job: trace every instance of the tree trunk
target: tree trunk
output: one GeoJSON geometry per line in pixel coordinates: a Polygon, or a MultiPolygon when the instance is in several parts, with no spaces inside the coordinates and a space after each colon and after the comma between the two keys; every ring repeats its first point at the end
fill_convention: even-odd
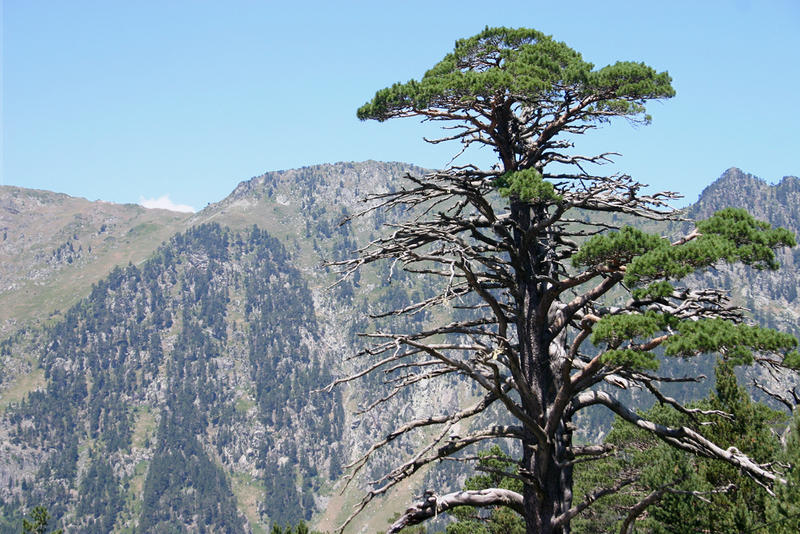
{"type": "Polygon", "coordinates": [[[563,453],[566,449],[565,445],[571,438],[568,432],[560,435],[556,440],[560,443],[553,447],[537,447],[538,450],[526,443],[522,466],[533,475],[534,483],[525,483],[523,493],[524,516],[527,534],[568,534],[570,530],[568,525],[554,527],[553,523],[556,518],[568,510],[572,504],[572,467],[564,463],[569,461],[563,453]]]}
{"type": "MultiPolygon", "coordinates": [[[[523,404],[527,414],[545,428],[559,388],[560,375],[555,372],[550,347],[552,340],[548,338],[548,303],[543,301],[548,285],[536,275],[546,275],[552,279],[558,276],[553,264],[547,257],[549,235],[540,232],[534,239],[527,238],[528,246],[524,246],[524,241],[536,222],[548,216],[545,209],[522,202],[512,202],[512,217],[518,225],[515,236],[520,254],[516,275],[519,291],[517,329],[521,370],[524,378],[538,401],[523,404]]],[[[524,444],[522,468],[532,477],[532,481],[525,484],[523,493],[527,534],[568,534],[569,526],[553,527],[554,519],[570,508],[572,499],[572,468],[567,457],[573,435],[562,420],[545,442],[540,444],[533,435],[524,444]]]]}

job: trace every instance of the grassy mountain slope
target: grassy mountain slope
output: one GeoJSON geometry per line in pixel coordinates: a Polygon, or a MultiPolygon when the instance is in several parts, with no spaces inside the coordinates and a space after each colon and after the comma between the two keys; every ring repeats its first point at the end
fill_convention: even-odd
{"type": "Polygon", "coordinates": [[[33,320],[43,320],[59,310],[64,310],[88,293],[90,286],[109,273],[114,266],[140,262],[151,255],[158,245],[181,228],[188,214],[159,210],[151,210],[132,204],[121,205],[104,202],[94,202],[58,193],[0,185],[0,336],[7,335],[33,320]]]}

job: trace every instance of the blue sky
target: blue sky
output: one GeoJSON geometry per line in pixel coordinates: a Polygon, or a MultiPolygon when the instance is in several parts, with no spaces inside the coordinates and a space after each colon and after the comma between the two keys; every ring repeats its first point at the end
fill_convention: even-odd
{"type": "MultiPolygon", "coordinates": [[[[635,128],[623,122],[585,136],[577,146],[584,153],[609,150],[623,153],[614,167],[658,188],[681,191],[689,202],[726,169],[734,165],[774,183],[785,175],[800,175],[797,94],[800,77],[800,1],[604,1],[427,1],[361,2],[151,1],[3,0],[2,7],[2,184],[51,190],[88,198],[130,203],[167,196],[171,202],[201,208],[226,196],[240,181],[267,171],[327,162],[373,159],[409,162],[432,168],[446,164],[458,146],[429,146],[420,139],[434,131],[412,119],[378,123],[357,121],[354,111],[383,86],[418,77],[450,50],[455,39],[473,35],[488,26],[524,26],[539,29],[570,45],[599,67],[618,60],[643,61],[672,75],[677,97],[650,105],[653,125],[635,128]]],[[[475,152],[464,159],[486,162],[491,154],[475,152]]]]}

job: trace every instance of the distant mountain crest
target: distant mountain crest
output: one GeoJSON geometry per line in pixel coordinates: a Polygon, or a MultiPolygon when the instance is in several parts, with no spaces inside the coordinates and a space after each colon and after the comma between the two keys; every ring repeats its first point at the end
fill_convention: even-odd
{"type": "Polygon", "coordinates": [[[690,207],[689,212],[693,218],[704,218],[709,216],[715,211],[724,207],[737,207],[746,209],[759,218],[770,221],[774,225],[783,226],[797,232],[800,219],[800,179],[793,176],[786,176],[775,186],[758,177],[734,167],[727,170],[715,181],[703,190],[697,202],[690,207]]]}
{"type": "Polygon", "coordinates": [[[27,322],[45,317],[57,309],[64,310],[75,302],[76,298],[87,294],[92,283],[107,275],[115,265],[141,261],[148,257],[162,241],[184,228],[185,214],[160,210],[149,210],[137,205],[92,201],[63,194],[11,186],[0,186],[0,337],[27,322]]]}

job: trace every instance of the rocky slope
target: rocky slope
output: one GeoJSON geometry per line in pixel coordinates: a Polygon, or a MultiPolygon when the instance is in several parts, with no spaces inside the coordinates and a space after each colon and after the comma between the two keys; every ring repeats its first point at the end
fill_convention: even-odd
{"type": "MultiPolygon", "coordinates": [[[[407,165],[364,162],[269,173],[241,184],[229,197],[194,216],[149,212],[136,207],[89,203],[72,213],[67,209],[86,202],[61,195],[15,190],[9,194],[32,215],[43,205],[47,223],[35,246],[8,248],[13,260],[33,270],[42,256],[60,257],[61,251],[81,251],[38,277],[42,290],[67,294],[62,310],[34,308],[29,321],[6,337],[2,347],[0,402],[6,411],[0,429],[0,487],[5,527],[14,532],[18,511],[31,503],[43,502],[70,532],[155,531],[160,523],[178,524],[191,531],[205,523],[226,531],[263,531],[271,521],[285,524],[327,510],[332,524],[348,511],[325,505],[345,463],[392,421],[344,419],[353,407],[377,395],[375,388],[340,388],[331,393],[312,392],[330,383],[358,342],[354,335],[369,309],[394,306],[414,282],[399,279],[390,287],[384,275],[366,272],[357,298],[351,282],[326,290],[336,276],[321,266],[322,258],[336,259],[381,227],[382,218],[366,217],[351,225],[339,226],[343,217],[361,207],[361,194],[385,189],[406,172],[420,170],[407,165]],[[60,274],[104,270],[107,276],[79,286],[60,274]],[[212,492],[227,496],[201,521],[197,517],[212,492]],[[127,240],[138,245],[112,269],[113,252],[127,240]],[[58,241],[70,231],[72,248],[58,241]],[[156,250],[163,235],[176,234],[156,250]],[[195,501],[187,505],[187,490],[195,501]],[[134,240],[147,232],[150,239],[134,240]]],[[[421,398],[408,400],[400,397],[394,401],[400,414],[424,411],[432,404],[421,398]]],[[[30,216],[9,220],[8,231],[19,234],[31,225],[30,216]]],[[[8,299],[24,299],[27,293],[9,277],[8,299]]],[[[355,484],[343,498],[351,502],[361,490],[355,484]]]]}
{"type": "MultiPolygon", "coordinates": [[[[13,532],[21,508],[43,502],[70,532],[149,532],[168,524],[179,530],[265,531],[270,523],[311,519],[320,529],[332,529],[344,518],[360,492],[361,479],[340,496],[342,467],[397,421],[428,413],[436,403],[458,404],[471,393],[452,381],[417,396],[398,395],[381,414],[353,415],[377,396],[382,386],[376,376],[326,394],[314,392],[358,364],[347,359],[361,344],[355,332],[376,327],[367,315],[404,304],[413,292],[428,290],[422,282],[401,274],[390,281],[380,268],[363,271],[361,278],[327,289],[337,278],[321,261],[336,259],[381,233],[383,224],[403,215],[396,213],[371,214],[340,226],[341,219],[362,209],[364,194],[390,190],[406,172],[423,172],[412,165],[371,162],[323,165],[268,173],[243,182],[225,199],[192,216],[88,201],[51,193],[10,188],[0,188],[0,213],[5,239],[0,246],[0,330],[0,501],[6,521],[0,523],[0,532],[13,532]]],[[[700,218],[722,207],[743,205],[762,218],[800,233],[800,179],[786,178],[775,187],[733,168],[708,188],[688,213],[700,218]]],[[[783,271],[757,274],[743,269],[720,269],[710,281],[724,285],[744,304],[759,308],[757,320],[791,330],[799,324],[797,250],[782,255],[783,271]]],[[[387,499],[353,525],[352,532],[383,530],[387,516],[403,509],[415,487],[405,485],[399,499],[387,499]]],[[[377,460],[365,477],[381,471],[396,454],[405,454],[409,443],[403,442],[377,460]]]]}

